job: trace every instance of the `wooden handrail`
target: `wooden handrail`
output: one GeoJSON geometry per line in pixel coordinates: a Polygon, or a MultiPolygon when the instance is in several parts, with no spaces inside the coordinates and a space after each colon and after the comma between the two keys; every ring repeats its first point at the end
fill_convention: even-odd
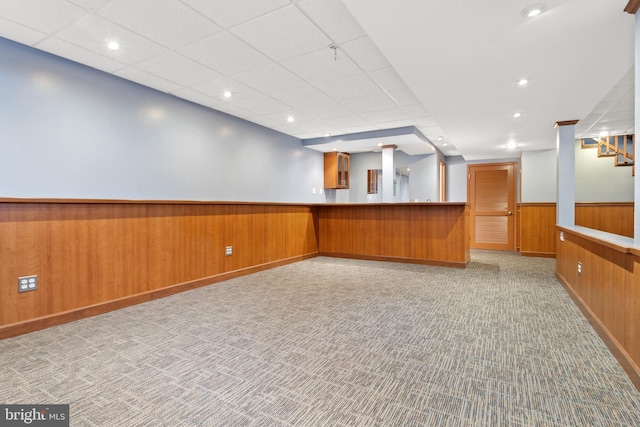
{"type": "MultiPolygon", "coordinates": [[[[634,154],[627,152],[627,145],[625,140],[623,144],[623,150],[620,150],[618,142],[620,136],[614,136],[615,145],[610,143],[609,140],[610,137],[607,137],[606,140],[601,139],[597,141],[599,145],[604,146],[607,150],[608,153],[610,149],[616,154],[623,155],[625,159],[627,158],[634,161],[634,154]]],[[[633,142],[633,136],[632,139],[633,142]]]]}
{"type": "Polygon", "coordinates": [[[640,7],[640,0],[629,0],[629,1],[624,10],[626,12],[635,15],[640,7]]]}

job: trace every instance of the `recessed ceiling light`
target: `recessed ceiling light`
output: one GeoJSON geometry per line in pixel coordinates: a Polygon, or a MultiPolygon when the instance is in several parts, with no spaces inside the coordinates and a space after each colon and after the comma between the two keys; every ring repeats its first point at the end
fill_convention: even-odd
{"type": "Polygon", "coordinates": [[[334,146],[333,151],[338,151],[338,149],[339,148],[335,147],[334,146]]]}
{"type": "Polygon", "coordinates": [[[119,43],[115,41],[109,41],[107,47],[111,50],[118,50],[119,48],[119,43]]]}
{"type": "Polygon", "coordinates": [[[546,5],[541,3],[540,3],[529,6],[521,11],[522,15],[527,16],[525,17],[531,18],[539,15],[545,11],[546,9],[546,5]]]}
{"type": "Polygon", "coordinates": [[[224,97],[229,98],[232,96],[232,92],[227,90],[227,91],[224,92],[224,97]]]}
{"type": "Polygon", "coordinates": [[[323,135],[326,137],[330,137],[331,135],[332,134],[328,132],[323,135]]]}
{"type": "Polygon", "coordinates": [[[530,82],[527,79],[523,78],[519,80],[518,83],[519,86],[525,86],[530,82]]]}
{"type": "Polygon", "coordinates": [[[513,116],[514,118],[518,118],[522,117],[522,113],[521,112],[517,112],[513,114],[513,116]]]}
{"type": "Polygon", "coordinates": [[[607,131],[601,131],[599,134],[600,137],[604,137],[609,136],[609,132],[607,131]]]}
{"type": "Polygon", "coordinates": [[[509,141],[506,145],[507,148],[509,149],[513,149],[517,147],[517,143],[514,141],[509,141]]]}
{"type": "Polygon", "coordinates": [[[437,139],[439,141],[441,141],[445,138],[443,136],[439,136],[437,139]]]}
{"type": "Polygon", "coordinates": [[[287,119],[288,122],[290,123],[294,121],[294,117],[292,116],[288,116],[287,119]]]}
{"type": "Polygon", "coordinates": [[[382,147],[383,146],[383,142],[382,144],[381,142],[377,144],[378,147],[382,147]]]}
{"type": "Polygon", "coordinates": [[[445,142],[443,143],[442,144],[443,147],[445,147],[449,145],[445,142]]]}

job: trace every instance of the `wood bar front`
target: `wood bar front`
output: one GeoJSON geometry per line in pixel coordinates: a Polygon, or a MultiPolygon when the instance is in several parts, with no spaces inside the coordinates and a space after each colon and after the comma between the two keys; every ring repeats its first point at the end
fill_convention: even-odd
{"type": "Polygon", "coordinates": [[[365,259],[415,263],[459,267],[465,267],[470,260],[469,237],[469,207],[464,203],[378,203],[374,204],[347,204],[323,205],[319,211],[319,250],[321,255],[365,259]]]}

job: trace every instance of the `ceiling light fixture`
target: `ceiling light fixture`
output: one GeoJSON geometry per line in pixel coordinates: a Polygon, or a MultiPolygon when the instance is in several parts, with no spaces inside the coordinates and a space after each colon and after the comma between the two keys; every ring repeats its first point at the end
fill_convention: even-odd
{"type": "Polygon", "coordinates": [[[601,131],[599,134],[600,137],[605,137],[609,136],[609,132],[607,131],[601,131]]]}
{"type": "Polygon", "coordinates": [[[514,141],[510,141],[506,144],[506,148],[509,149],[515,149],[517,147],[517,143],[514,141]]]}
{"type": "Polygon", "coordinates": [[[328,132],[323,135],[326,137],[330,137],[331,135],[332,134],[328,132]]]}
{"type": "Polygon", "coordinates": [[[522,117],[522,113],[521,112],[517,112],[513,114],[513,116],[514,118],[518,118],[522,117]]]}
{"type": "Polygon", "coordinates": [[[449,145],[445,142],[443,143],[442,144],[443,147],[447,147],[449,145]]]}
{"type": "Polygon", "coordinates": [[[518,83],[519,86],[526,86],[528,84],[528,80],[524,78],[523,78],[519,80],[518,83]]]}
{"type": "Polygon", "coordinates": [[[334,146],[333,151],[338,151],[338,149],[339,148],[335,147],[334,146]]]}
{"type": "Polygon", "coordinates": [[[439,141],[441,141],[445,138],[442,136],[441,136],[437,137],[438,142],[439,141]]]}
{"type": "Polygon", "coordinates": [[[290,123],[294,121],[294,117],[292,116],[288,116],[287,119],[288,122],[290,123]]]}
{"type": "Polygon", "coordinates": [[[530,18],[537,16],[543,13],[546,9],[546,5],[541,3],[540,3],[529,6],[521,11],[522,15],[527,17],[530,18]]]}
{"type": "Polygon", "coordinates": [[[109,41],[107,45],[108,49],[113,50],[118,50],[119,48],[119,43],[115,41],[109,41]]]}
{"type": "Polygon", "coordinates": [[[226,98],[230,98],[232,96],[232,92],[227,90],[227,91],[224,92],[224,97],[226,98]]]}

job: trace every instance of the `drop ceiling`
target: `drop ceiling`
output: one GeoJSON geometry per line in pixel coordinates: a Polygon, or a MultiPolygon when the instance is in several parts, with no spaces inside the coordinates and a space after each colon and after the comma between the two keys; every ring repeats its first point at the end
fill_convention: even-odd
{"type": "Polygon", "coordinates": [[[633,16],[622,12],[627,0],[546,0],[544,14],[529,19],[521,12],[533,2],[516,0],[235,0],[0,0],[0,32],[1,36],[305,140],[316,140],[308,147],[328,152],[336,141],[350,142],[339,149],[357,151],[377,148],[376,133],[388,129],[414,127],[418,131],[396,139],[400,148],[411,154],[431,154],[434,146],[447,155],[462,155],[468,159],[514,157],[519,151],[554,148],[554,122],[578,119],[577,136],[593,136],[605,129],[613,133],[633,133],[633,16]],[[504,148],[510,139],[518,144],[517,151],[504,148]],[[518,88],[517,80],[526,77],[531,84],[518,88]],[[109,50],[108,42],[117,41],[121,49],[109,50]],[[521,119],[513,119],[513,112],[523,112],[521,119]],[[326,138],[328,143],[317,143],[317,138],[326,138]],[[342,137],[357,134],[363,138],[342,137]]]}

